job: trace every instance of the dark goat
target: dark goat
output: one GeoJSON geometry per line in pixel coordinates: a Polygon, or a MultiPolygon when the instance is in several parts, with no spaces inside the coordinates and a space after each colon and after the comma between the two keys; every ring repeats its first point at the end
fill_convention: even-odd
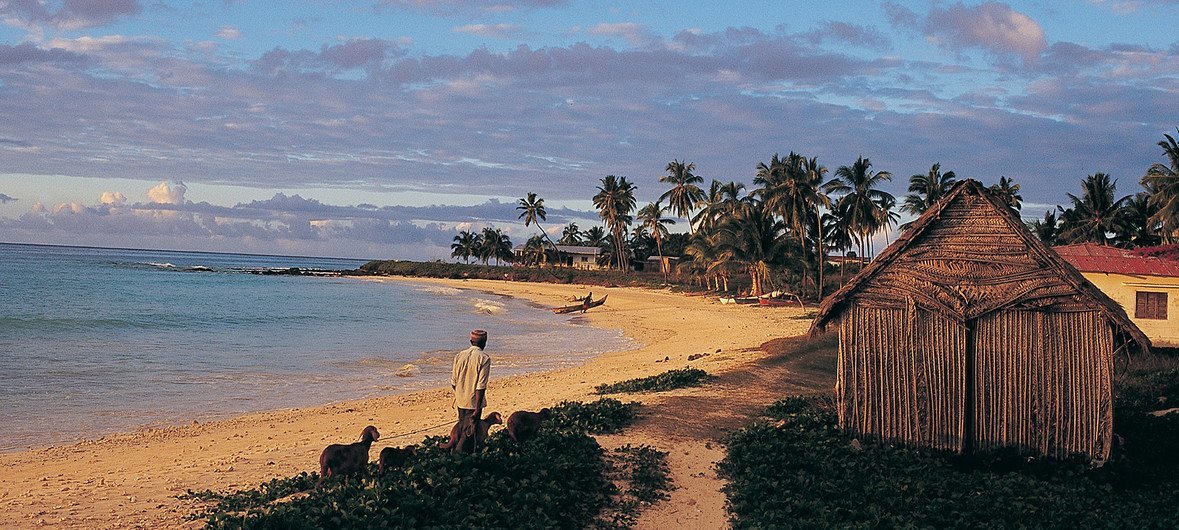
{"type": "Polygon", "coordinates": [[[546,407],[537,412],[523,411],[516,411],[509,416],[506,425],[506,429],[509,437],[515,442],[522,443],[533,437],[539,430],[541,423],[551,417],[551,410],[546,407]]]}
{"type": "Polygon", "coordinates": [[[497,412],[492,412],[480,421],[472,417],[467,422],[456,422],[451,432],[449,441],[440,448],[447,450],[469,453],[473,452],[484,443],[488,436],[488,431],[491,425],[503,423],[502,415],[497,412]]]}
{"type": "Polygon", "coordinates": [[[365,472],[368,464],[370,447],[373,441],[379,439],[379,433],[376,427],[371,425],[362,430],[361,441],[350,444],[332,444],[325,448],[320,457],[320,478],[316,485],[317,488],[328,478],[338,475],[344,475],[347,482],[347,475],[365,472]]]}
{"type": "Polygon", "coordinates": [[[410,445],[403,448],[387,447],[381,450],[378,461],[378,474],[383,474],[388,470],[401,468],[408,463],[409,459],[416,456],[416,445],[410,445]]]}

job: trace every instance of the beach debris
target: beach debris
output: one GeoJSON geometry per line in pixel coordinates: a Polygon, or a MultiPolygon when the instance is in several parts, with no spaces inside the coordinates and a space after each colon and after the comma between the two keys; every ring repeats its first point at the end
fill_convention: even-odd
{"type": "Polygon", "coordinates": [[[709,353],[701,353],[697,354],[692,354],[688,356],[687,360],[689,361],[693,361],[710,355],[709,353]]]}

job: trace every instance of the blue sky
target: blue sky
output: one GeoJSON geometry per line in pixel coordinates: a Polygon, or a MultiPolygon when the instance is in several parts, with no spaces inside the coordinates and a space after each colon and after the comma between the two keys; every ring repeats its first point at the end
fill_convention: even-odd
{"type": "Polygon", "coordinates": [[[551,231],[572,219],[584,228],[596,222],[588,200],[606,174],[624,175],[637,183],[640,202],[653,201],[665,189],[658,179],[670,159],[693,161],[704,178],[750,183],[757,163],[792,150],[816,157],[832,171],[862,155],[895,177],[888,191],[903,194],[909,174],[924,173],[932,163],[990,184],[1003,174],[1021,183],[1029,217],[1065,200],[1084,176],[1101,170],[1117,178],[1121,194],[1139,192],[1138,180],[1151,163],[1163,161],[1156,143],[1179,126],[1179,0],[1044,2],[577,2],[557,0],[440,0],[298,1],[0,0],[0,180],[0,241],[374,257],[445,258],[455,230],[495,225],[521,241],[530,233],[515,220],[514,200],[534,190],[547,200],[551,231]]]}

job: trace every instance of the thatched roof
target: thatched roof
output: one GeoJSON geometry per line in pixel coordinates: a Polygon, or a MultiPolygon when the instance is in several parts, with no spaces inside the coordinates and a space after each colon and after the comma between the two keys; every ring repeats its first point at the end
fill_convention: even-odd
{"type": "Polygon", "coordinates": [[[963,322],[997,310],[1009,308],[1041,308],[1062,311],[1097,310],[1126,337],[1147,350],[1151,342],[1127,316],[1119,305],[1085,279],[1077,270],[1034,236],[1013,211],[976,181],[968,179],[960,182],[941,200],[921,216],[874,260],[844,286],[822,302],[811,329],[812,334],[821,331],[847,308],[852,299],[881,306],[906,307],[909,303],[963,322]]]}

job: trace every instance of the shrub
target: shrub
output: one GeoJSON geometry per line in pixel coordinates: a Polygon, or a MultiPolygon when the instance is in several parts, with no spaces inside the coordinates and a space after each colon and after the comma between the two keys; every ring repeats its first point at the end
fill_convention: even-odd
{"type": "MultiPolygon", "coordinates": [[[[255,489],[235,492],[191,491],[179,497],[206,505],[190,518],[205,520],[207,529],[402,528],[437,527],[470,528],[582,528],[592,525],[620,526],[618,522],[600,520],[604,513],[622,513],[626,499],[614,481],[648,492],[659,484],[649,461],[656,458],[644,452],[638,463],[616,469],[589,432],[616,432],[634,419],[637,403],[624,404],[612,399],[586,404],[565,402],[554,409],[556,421],[546,422],[536,437],[518,446],[501,431],[493,434],[482,451],[471,454],[453,454],[438,447],[443,437],[429,436],[420,444],[418,453],[405,468],[377,476],[373,465],[367,478],[354,477],[346,484],[335,478],[320,489],[312,489],[319,475],[305,472],[291,478],[271,480],[255,489]]],[[[646,499],[658,494],[644,493],[646,499]]]]}
{"type": "Polygon", "coordinates": [[[594,390],[598,394],[649,392],[660,392],[674,389],[699,386],[717,378],[703,370],[686,368],[677,370],[672,370],[653,376],[628,380],[616,383],[598,385],[594,390]]]}
{"type": "MultiPolygon", "coordinates": [[[[1097,470],[1077,461],[1059,462],[1004,452],[968,457],[921,449],[855,442],[836,429],[835,416],[828,398],[792,398],[773,404],[767,412],[776,422],[758,422],[733,434],[728,441],[728,454],[718,469],[730,482],[726,487],[734,528],[921,527],[1164,527],[1173,525],[1179,513],[1179,469],[1164,452],[1175,450],[1175,441],[1153,451],[1139,451],[1133,459],[1116,458],[1097,470]],[[1139,479],[1148,471],[1152,480],[1139,479]]],[[[1155,436],[1146,444],[1179,438],[1179,419],[1138,417],[1155,436]]],[[[1148,441],[1127,437],[1126,446],[1148,441]]]]}

